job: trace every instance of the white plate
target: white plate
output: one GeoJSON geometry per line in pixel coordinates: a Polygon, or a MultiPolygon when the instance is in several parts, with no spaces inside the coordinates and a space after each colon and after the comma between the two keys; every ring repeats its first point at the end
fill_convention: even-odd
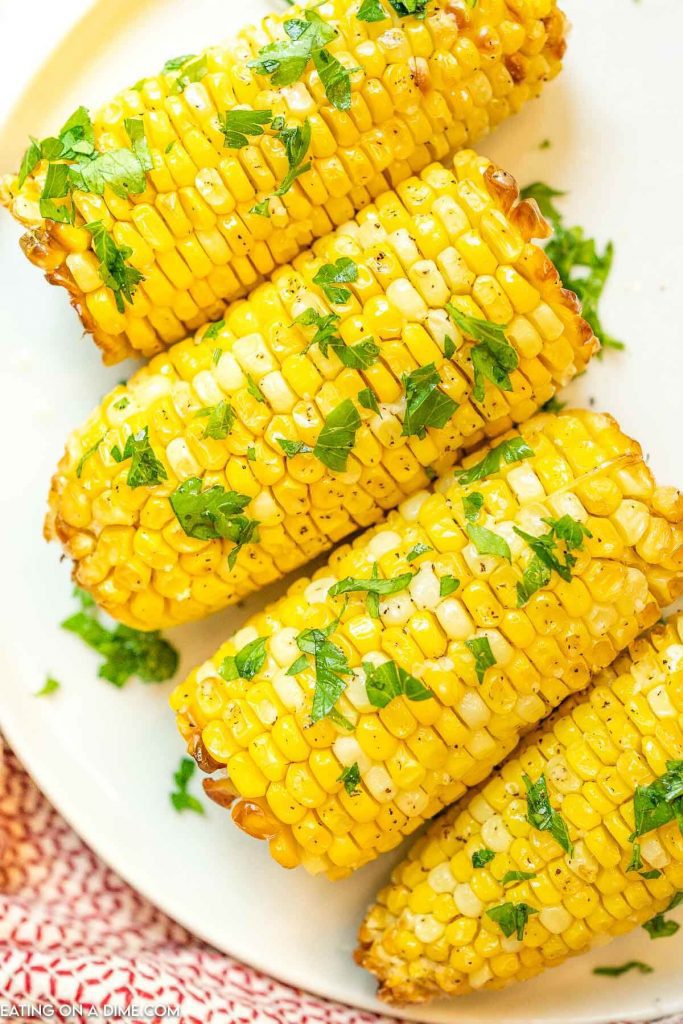
{"type": "MultiPolygon", "coordinates": [[[[340,884],[283,871],[270,861],[267,849],[239,833],[220,809],[211,805],[205,818],[176,814],[169,805],[171,777],[182,751],[165,701],[170,688],[130,683],[123,693],[96,679],[96,659],[56,624],[71,609],[67,564],[60,565],[58,549],[42,544],[40,532],[48,481],[67,433],[123,374],[121,367],[105,370],[92,343],[85,341],[61,289],[50,289],[17,251],[18,230],[4,214],[0,219],[2,377],[4,384],[0,406],[2,562],[2,730],[46,794],[97,852],[152,901],[213,945],[286,981],[335,999],[378,1010],[370,979],[350,961],[356,928],[366,905],[391,866],[386,858],[340,884]],[[48,671],[62,681],[62,691],[47,700],[33,698],[48,671]]],[[[525,183],[540,178],[569,191],[565,211],[601,239],[614,238],[617,262],[604,307],[605,323],[630,346],[625,356],[611,353],[574,387],[573,398],[612,411],[643,444],[663,481],[683,481],[680,407],[683,295],[676,273],[683,264],[680,121],[682,8],[679,0],[565,0],[575,26],[565,74],[543,96],[481,147],[525,183]]],[[[250,0],[248,15],[235,0],[121,0],[96,4],[37,70],[3,132],[3,170],[17,163],[28,133],[45,134],[82,101],[91,106],[177,52],[195,51],[265,11],[269,0],[250,0]]],[[[405,1019],[484,1024],[582,1024],[615,1019],[642,1020],[683,1009],[680,975],[683,936],[653,945],[642,930],[610,947],[498,995],[482,995],[402,1013],[405,1019]],[[595,963],[619,963],[632,957],[656,964],[653,976],[628,975],[617,982],[590,974],[595,963]]],[[[175,632],[184,670],[208,654],[247,614],[245,608],[175,632]]],[[[14,48],[14,36],[3,32],[5,49],[14,48]]],[[[29,57],[19,53],[12,62],[25,64],[29,57]]]]}

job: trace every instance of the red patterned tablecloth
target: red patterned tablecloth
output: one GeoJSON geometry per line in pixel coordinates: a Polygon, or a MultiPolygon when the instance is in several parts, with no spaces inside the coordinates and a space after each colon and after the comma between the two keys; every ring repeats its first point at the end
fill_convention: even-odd
{"type": "MultiPolygon", "coordinates": [[[[186,1024],[396,1024],[389,1019],[328,1002],[280,983],[208,947],[162,913],[119,878],[81,840],[40,793],[11,752],[3,746],[0,775],[0,1018],[21,1019],[20,1014],[43,1020],[116,1019],[113,1008],[135,1008],[139,1019],[152,1022],[170,1019],[186,1024]],[[155,1007],[171,1008],[173,1017],[153,1012],[155,1007]],[[83,1009],[81,1017],[68,1016],[74,1004],[83,1009]]],[[[681,1017],[666,1024],[683,1024],[681,1017]]]]}

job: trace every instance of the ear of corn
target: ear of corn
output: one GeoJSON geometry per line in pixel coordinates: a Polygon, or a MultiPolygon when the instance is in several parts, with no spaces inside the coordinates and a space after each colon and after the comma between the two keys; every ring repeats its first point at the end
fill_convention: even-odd
{"type": "Polygon", "coordinates": [[[302,15],[300,10],[269,16],[257,27],[242,30],[234,44],[212,48],[192,63],[192,80],[182,89],[183,69],[160,73],[121,93],[97,113],[93,121],[96,147],[102,153],[130,146],[125,119],[141,119],[153,164],[140,194],[75,192],[76,219],[73,226],[42,218],[38,205],[49,166],[43,158],[19,188],[17,176],[0,185],[0,199],[28,230],[21,243],[26,256],[45,271],[48,281],[65,287],[83,322],[112,363],[132,354],[150,356],[221,314],[226,304],[381,194],[429,164],[476,139],[519,108],[559,71],[564,50],[564,18],[552,0],[483,0],[474,8],[463,0],[432,0],[425,18],[398,16],[389,2],[383,4],[387,18],[375,23],[358,20],[359,0],[330,0],[314,9],[338,32],[327,51],[347,68],[353,68],[349,109],[338,109],[329,102],[312,61],[294,84],[278,88],[250,65],[264,45],[286,38],[282,22],[302,15]],[[227,148],[219,119],[235,109],[268,110],[294,128],[309,122],[313,133],[305,158],[311,165],[282,197],[271,200],[269,219],[252,210],[280,185],[289,169],[283,143],[268,132],[239,149],[227,148]],[[84,225],[99,220],[120,248],[130,249],[129,264],[144,277],[129,302],[119,304],[102,279],[94,239],[84,225]]]}
{"type": "Polygon", "coordinates": [[[598,343],[542,252],[528,241],[529,233],[545,229],[534,206],[519,200],[514,181],[469,151],[456,159],[455,174],[436,164],[380,197],[354,221],[317,245],[227,312],[224,321],[163,353],[108,396],[83,427],[72,435],[53,482],[46,536],[60,538],[75,563],[75,580],[115,617],[136,628],[154,629],[201,617],[288,573],[358,528],[370,524],[455,461],[459,453],[525,419],[584,367],[598,343]],[[234,492],[247,504],[243,515],[261,525],[237,555],[233,538],[187,536],[169,500],[188,480],[234,492]],[[464,337],[444,307],[450,301],[459,312],[507,326],[508,348],[517,364],[504,391],[488,383],[482,401],[473,397],[472,340],[464,337]],[[404,376],[430,365],[452,415],[442,427],[430,426],[421,437],[407,426],[404,376]],[[335,350],[310,344],[314,330],[293,322],[311,309],[323,318],[336,314],[339,340],[351,347],[370,340],[377,349],[377,360],[360,370],[343,365],[335,350]],[[310,453],[328,417],[343,404],[361,421],[344,470],[310,453]],[[355,263],[358,278],[347,286],[347,302],[333,306],[313,279],[323,267],[342,259],[355,263]],[[130,461],[115,459],[146,432],[148,447],[161,467],[153,486],[131,486],[130,461]],[[368,387],[375,397],[376,408],[349,405],[368,387]],[[309,453],[287,455],[279,442],[309,445],[309,453]],[[211,425],[211,411],[225,414],[222,424],[211,425]]]}
{"type": "Polygon", "coordinates": [[[398,844],[402,838],[487,776],[525,733],[570,694],[586,687],[593,673],[611,662],[683,587],[683,499],[676,492],[656,487],[637,444],[623,435],[611,417],[585,412],[540,415],[520,430],[533,455],[466,486],[446,476],[432,493],[424,491],[407,500],[382,524],[333,554],[327,566],[293,585],[287,595],[259,614],[173,692],[171,700],[181,732],[202,769],[218,776],[205,782],[207,793],[231,808],[234,822],[251,835],[268,840],[276,861],[340,878],[398,844]],[[517,590],[532,559],[530,547],[516,531],[542,535],[545,520],[566,516],[585,528],[569,580],[554,572],[522,603],[517,590]],[[348,577],[368,581],[375,573],[387,580],[404,579],[398,592],[379,598],[374,613],[365,593],[330,594],[330,588],[348,577]],[[509,558],[480,554],[467,519],[478,504],[478,525],[509,546],[509,558]],[[310,630],[333,645],[311,661],[301,655],[312,646],[310,630]],[[394,662],[378,672],[394,697],[386,702],[377,691],[378,665],[394,662]],[[260,657],[248,669],[233,665],[253,649],[260,646],[260,657]],[[319,701],[333,691],[332,718],[320,715],[319,701]]]}
{"type": "Polygon", "coordinates": [[[633,862],[634,798],[636,786],[647,786],[667,772],[667,764],[683,758],[683,615],[643,636],[610,668],[600,674],[587,695],[573,698],[520,748],[519,752],[480,790],[433,825],[401,863],[364,920],[357,960],[380,978],[380,994],[390,1002],[420,1002],[440,993],[459,994],[483,988],[498,988],[527,978],[638,926],[667,909],[676,892],[683,890],[683,839],[676,818],[639,838],[640,858],[633,862]],[[567,824],[574,851],[569,857],[548,831],[539,831],[528,823],[524,775],[535,781],[545,776],[551,804],[567,824]],[[531,907],[521,939],[503,934],[494,909],[506,903],[531,907]],[[495,854],[483,868],[473,868],[472,857],[484,848],[495,854]],[[502,882],[510,870],[531,875],[523,881],[502,882]]]}

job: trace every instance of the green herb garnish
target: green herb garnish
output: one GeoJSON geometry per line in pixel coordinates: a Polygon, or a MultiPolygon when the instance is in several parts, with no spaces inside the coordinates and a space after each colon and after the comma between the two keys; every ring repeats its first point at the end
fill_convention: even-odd
{"type": "Polygon", "coordinates": [[[100,221],[93,221],[83,227],[91,233],[93,250],[99,261],[99,275],[103,282],[113,293],[117,310],[121,313],[125,312],[124,300],[130,304],[137,286],[144,278],[141,272],[127,262],[133,251],[129,246],[118,246],[100,221]]]}
{"type": "Polygon", "coordinates": [[[524,933],[529,917],[538,913],[539,911],[525,903],[515,904],[508,902],[486,911],[486,915],[499,925],[505,936],[509,937],[516,933],[516,937],[520,942],[523,938],[524,933]]]}
{"type": "Polygon", "coordinates": [[[465,645],[473,655],[475,664],[475,669],[478,681],[482,684],[485,676],[486,670],[497,663],[490,645],[488,637],[476,637],[469,640],[465,641],[465,645]]]}
{"type": "Polygon", "coordinates": [[[47,696],[57,691],[61,685],[54,677],[47,676],[44,685],[39,690],[34,693],[34,696],[38,697],[47,696]]]}
{"type": "Polygon", "coordinates": [[[479,869],[483,867],[494,859],[495,855],[494,851],[486,848],[473,852],[471,858],[471,862],[474,868],[479,869]]]}
{"type": "Polygon", "coordinates": [[[545,775],[541,775],[537,781],[533,783],[528,775],[524,774],[523,778],[527,793],[527,820],[532,826],[540,831],[548,831],[563,849],[571,856],[573,852],[573,845],[570,841],[568,827],[561,814],[553,809],[551,805],[545,775]]]}
{"type": "Polygon", "coordinates": [[[180,812],[188,810],[204,815],[204,808],[199,799],[188,793],[188,785],[196,770],[196,764],[194,760],[184,757],[180,762],[178,770],[174,773],[173,778],[176,788],[170,795],[171,802],[176,811],[180,812]]]}
{"type": "Polygon", "coordinates": [[[343,257],[331,264],[326,264],[321,267],[313,278],[313,283],[321,287],[327,299],[333,304],[344,304],[350,299],[352,294],[351,290],[342,286],[343,284],[356,282],[358,278],[358,266],[353,260],[347,257],[343,257]]]}
{"type": "Polygon", "coordinates": [[[361,778],[359,765],[355,761],[351,766],[344,767],[337,780],[343,783],[344,788],[349,796],[355,796],[359,790],[361,778]]]}
{"type": "Polygon", "coordinates": [[[226,148],[239,149],[246,147],[249,143],[249,137],[255,137],[264,136],[265,128],[270,126],[273,120],[273,114],[271,110],[236,109],[225,112],[219,115],[219,127],[224,136],[224,144],[226,148]]]}
{"type": "Polygon", "coordinates": [[[592,974],[600,976],[615,977],[619,977],[631,971],[635,970],[642,974],[648,974],[653,973],[654,968],[642,962],[633,960],[618,966],[606,966],[594,968],[592,974]]]}
{"type": "Polygon", "coordinates": [[[518,367],[519,361],[515,350],[506,337],[507,325],[501,325],[464,314],[449,302],[445,309],[462,334],[478,343],[470,350],[474,374],[473,398],[480,403],[485,400],[485,381],[488,380],[503,391],[512,391],[512,386],[509,373],[518,367]]]}
{"type": "Polygon", "coordinates": [[[467,523],[466,530],[469,538],[475,546],[478,553],[482,555],[490,555],[504,558],[511,562],[512,556],[511,551],[506,539],[487,528],[471,522],[467,523]]]}
{"type": "Polygon", "coordinates": [[[188,536],[203,540],[222,539],[233,541],[235,545],[228,555],[228,566],[233,569],[240,550],[244,545],[258,539],[258,522],[242,514],[252,498],[232,490],[228,491],[218,484],[202,491],[202,480],[196,476],[186,480],[170,495],[169,500],[180,525],[188,536]]]}
{"type": "Polygon", "coordinates": [[[463,471],[456,471],[456,476],[459,483],[464,486],[484,479],[500,471],[503,465],[507,465],[523,461],[533,457],[535,453],[521,436],[517,436],[502,442],[488,452],[480,462],[463,471]]]}
{"type": "Polygon", "coordinates": [[[439,584],[440,582],[440,597],[445,597],[455,592],[460,587],[460,580],[451,575],[445,575],[440,578],[439,584]]]}
{"type": "Polygon", "coordinates": [[[149,431],[147,425],[139,431],[127,437],[123,450],[117,445],[112,446],[111,453],[116,462],[120,463],[130,459],[131,463],[126,480],[129,487],[134,488],[142,486],[154,486],[169,478],[162,462],[156,456],[149,441],[149,431]]]}
{"type": "Polygon", "coordinates": [[[369,703],[374,707],[385,708],[395,697],[404,696],[411,701],[422,701],[433,698],[434,694],[416,678],[392,661],[387,661],[378,666],[364,661],[362,666],[366,675],[366,689],[369,703]]]}
{"type": "Polygon", "coordinates": [[[458,404],[439,388],[440,378],[434,363],[430,363],[411,372],[403,377],[406,397],[406,405],[403,423],[402,435],[407,436],[415,435],[419,438],[425,438],[428,427],[443,428],[458,408],[458,404]]]}
{"type": "Polygon", "coordinates": [[[247,680],[253,679],[262,668],[266,661],[266,637],[259,637],[248,643],[234,655],[229,655],[224,658],[218,670],[222,678],[228,681],[240,678],[247,680]]]}
{"type": "Polygon", "coordinates": [[[227,400],[222,400],[215,405],[199,410],[196,415],[208,419],[202,437],[223,440],[228,436],[234,425],[236,417],[231,405],[227,400]]]}
{"type": "Polygon", "coordinates": [[[313,450],[314,455],[326,466],[333,471],[342,472],[346,471],[349,454],[354,446],[357,432],[361,425],[361,420],[357,409],[350,399],[344,399],[326,418],[313,450]]]}

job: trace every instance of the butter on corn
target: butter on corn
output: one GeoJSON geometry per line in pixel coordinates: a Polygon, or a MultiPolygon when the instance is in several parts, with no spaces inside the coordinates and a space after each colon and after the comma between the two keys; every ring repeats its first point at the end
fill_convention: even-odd
{"type": "Polygon", "coordinates": [[[683,615],[677,615],[639,639],[610,668],[600,673],[588,693],[571,699],[479,790],[434,824],[396,868],[362,924],[357,961],[379,977],[381,997],[392,1003],[420,1002],[441,994],[456,995],[483,989],[497,989],[525,979],[642,925],[666,909],[683,884],[683,838],[676,819],[639,837],[639,853],[634,857],[634,794],[636,786],[647,786],[667,772],[667,763],[683,759],[683,615]],[[535,781],[544,776],[552,808],[564,818],[574,848],[569,856],[550,834],[529,824],[524,775],[535,781]],[[498,922],[510,917],[509,906],[527,906],[522,936],[507,935],[498,922]],[[494,853],[484,867],[473,868],[472,857],[483,849],[494,853]],[[509,871],[529,875],[526,879],[504,881],[509,871]]]}
{"type": "MultiPolygon", "coordinates": [[[[336,552],[312,578],[297,581],[286,595],[259,614],[175,689],[170,701],[190,753],[212,778],[204,782],[207,793],[230,808],[234,822],[251,835],[267,840],[278,863],[340,878],[389,849],[488,775],[525,733],[570,694],[579,691],[645,628],[657,622],[659,608],[683,590],[683,498],[677,492],[657,487],[639,449],[608,416],[582,411],[541,415],[520,428],[526,454],[520,459],[519,435],[507,439],[509,461],[500,458],[501,449],[468,457],[470,483],[456,482],[451,472],[434,487],[408,498],[385,522],[336,552]],[[517,532],[542,535],[546,519],[580,532],[568,581],[555,570],[521,603],[517,586],[530,575],[531,549],[517,532]],[[399,588],[371,600],[346,580],[363,580],[369,588],[374,574],[399,588]],[[475,524],[509,549],[508,556],[483,555],[475,524]],[[255,644],[260,657],[249,663],[255,644]]],[[[461,889],[463,912],[475,917],[482,894],[461,889]]]]}
{"type": "Polygon", "coordinates": [[[389,2],[383,5],[388,18],[374,24],[357,18],[361,0],[330,0],[314,9],[337,33],[327,51],[346,68],[353,68],[349,109],[337,109],[327,98],[317,71],[310,62],[297,81],[279,89],[250,65],[268,43],[286,38],[282,22],[302,15],[299,9],[269,16],[258,26],[242,30],[233,44],[211,48],[185,68],[159,73],[120,93],[93,117],[95,145],[103,153],[130,145],[125,120],[141,119],[153,164],[140,194],[75,192],[75,225],[58,223],[40,215],[39,202],[48,163],[42,159],[19,188],[17,175],[0,182],[0,200],[28,230],[21,243],[26,256],[44,271],[49,282],[65,287],[84,324],[111,363],[133,354],[151,356],[222,313],[225,305],[381,194],[431,163],[477,139],[540,93],[543,84],[559,72],[564,51],[565,19],[553,0],[518,0],[513,4],[481,2],[474,8],[460,0],[430,0],[425,19],[398,16],[389,2]],[[284,146],[268,132],[239,149],[227,148],[219,123],[228,111],[241,109],[268,110],[291,126],[311,125],[310,167],[283,197],[273,201],[270,219],[251,211],[282,182],[288,169],[284,146]],[[83,226],[99,220],[119,247],[132,250],[129,264],[144,277],[130,301],[117,308],[114,293],[103,283],[92,237],[83,226]]]}
{"type": "Polygon", "coordinates": [[[358,528],[367,526],[455,462],[460,453],[524,421],[585,366],[598,343],[545,256],[528,238],[546,227],[533,203],[519,202],[515,181],[469,150],[457,156],[454,173],[436,163],[378,199],[358,216],[228,310],[223,320],[156,357],[124,386],[117,387],[70,440],[53,482],[46,533],[61,540],[75,563],[74,579],[115,617],[136,628],[154,629],[202,617],[295,569],[358,528]],[[234,539],[189,537],[174,514],[171,499],[178,486],[196,486],[219,487],[244,497],[243,517],[259,524],[237,555],[234,539]],[[471,340],[464,338],[444,305],[462,314],[506,326],[507,348],[517,364],[504,391],[488,382],[481,402],[474,398],[471,340]],[[406,423],[406,374],[440,385],[432,393],[448,419],[423,431],[406,423]],[[317,329],[293,322],[312,313],[323,321],[334,315],[338,342],[354,354],[369,341],[377,355],[359,370],[341,363],[337,349],[311,343],[317,329]],[[355,266],[356,278],[345,286],[345,303],[332,305],[316,277],[343,259],[355,266]],[[341,409],[353,423],[341,437],[350,447],[327,451],[326,462],[309,450],[322,440],[328,418],[341,409]],[[123,455],[127,444],[151,451],[161,470],[130,480],[131,461],[117,461],[112,452],[123,455]]]}

